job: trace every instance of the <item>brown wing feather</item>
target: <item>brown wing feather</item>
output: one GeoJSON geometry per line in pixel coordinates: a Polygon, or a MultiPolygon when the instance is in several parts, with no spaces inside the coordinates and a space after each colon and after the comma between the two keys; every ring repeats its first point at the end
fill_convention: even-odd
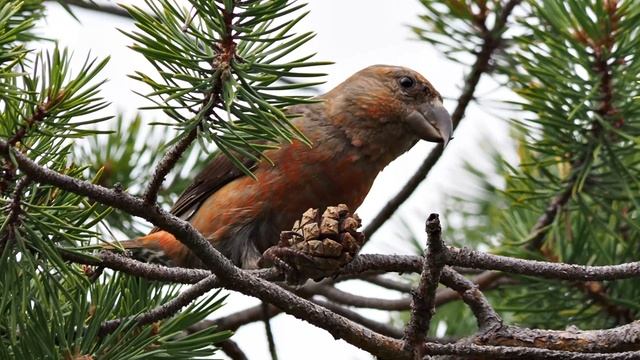
{"type": "MultiPolygon", "coordinates": [[[[202,203],[213,193],[222,187],[235,179],[246,175],[223,154],[219,152],[214,154],[208,165],[195,177],[193,181],[180,196],[171,209],[171,213],[183,219],[188,220],[202,203]]],[[[244,157],[240,157],[240,161],[249,169],[253,171],[258,163],[255,160],[244,157]]],[[[150,232],[155,232],[160,229],[155,228],[150,232]]]]}

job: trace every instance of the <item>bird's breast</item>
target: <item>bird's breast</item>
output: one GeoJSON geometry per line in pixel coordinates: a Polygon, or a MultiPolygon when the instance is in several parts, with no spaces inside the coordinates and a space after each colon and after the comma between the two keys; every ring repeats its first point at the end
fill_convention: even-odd
{"type": "Polygon", "coordinates": [[[276,166],[271,167],[264,167],[262,180],[259,176],[259,181],[264,181],[272,199],[296,199],[290,209],[299,213],[310,207],[322,207],[344,203],[353,209],[359,206],[368,192],[375,177],[374,171],[363,162],[361,158],[353,148],[332,140],[327,140],[323,143],[319,142],[310,147],[297,141],[274,153],[272,159],[276,166]]]}

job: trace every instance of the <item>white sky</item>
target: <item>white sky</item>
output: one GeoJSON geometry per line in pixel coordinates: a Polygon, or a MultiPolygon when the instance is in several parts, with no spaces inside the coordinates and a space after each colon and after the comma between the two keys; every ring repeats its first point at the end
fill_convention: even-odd
{"type": "MultiPolygon", "coordinates": [[[[371,64],[390,64],[410,67],[424,74],[445,97],[445,105],[451,112],[455,105],[454,98],[459,94],[464,68],[448,61],[428,44],[415,40],[408,26],[419,24],[418,15],[422,13],[418,0],[389,1],[385,0],[314,0],[309,5],[310,15],[303,20],[302,29],[311,29],[317,32],[317,37],[301,49],[300,55],[318,51],[317,60],[329,60],[336,63],[323,70],[330,74],[322,90],[328,90],[356,71],[371,64]]],[[[502,150],[509,148],[507,125],[473,103],[467,111],[467,117],[458,129],[443,158],[416,192],[387,225],[378,232],[363,251],[373,253],[411,253],[411,246],[397,239],[397,234],[405,232],[398,227],[398,219],[403,218],[416,234],[421,234],[427,213],[443,211],[443,199],[453,191],[473,186],[461,176],[460,168],[464,159],[482,166],[482,157],[478,156],[488,144],[502,150]]],[[[79,59],[89,51],[97,57],[112,56],[111,60],[103,75],[110,80],[104,87],[103,96],[114,104],[109,110],[114,114],[120,111],[132,116],[138,107],[150,105],[131,91],[149,90],[126,76],[136,70],[153,71],[143,57],[127,48],[132,42],[117,30],[131,31],[134,27],[131,21],[118,17],[99,14],[86,10],[74,9],[83,23],[78,23],[55,3],[48,3],[48,17],[39,29],[42,34],[74,50],[79,59]]],[[[279,315],[272,322],[280,359],[323,359],[330,357],[341,359],[371,359],[368,354],[342,341],[335,341],[329,333],[288,316],[279,315]]],[[[371,192],[358,212],[365,224],[400,188],[426,156],[433,145],[421,142],[409,152],[387,167],[377,179],[371,192]]],[[[241,328],[233,338],[252,360],[269,359],[262,322],[241,328]]],[[[395,297],[396,293],[360,283],[349,283],[343,287],[358,294],[380,297],[395,297]]],[[[218,316],[245,308],[259,302],[233,293],[224,308],[214,314],[218,316]]],[[[493,91],[495,85],[489,82],[482,82],[478,94],[490,93],[493,99],[511,95],[493,91]]],[[[387,313],[368,309],[364,314],[383,321],[389,318],[387,313]]],[[[141,1],[130,1],[137,5],[141,1]]]]}

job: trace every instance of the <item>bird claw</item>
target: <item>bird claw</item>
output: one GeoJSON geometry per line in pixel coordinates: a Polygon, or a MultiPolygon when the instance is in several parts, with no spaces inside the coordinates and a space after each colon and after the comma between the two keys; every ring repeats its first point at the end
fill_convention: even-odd
{"type": "Polygon", "coordinates": [[[309,277],[305,276],[303,271],[299,270],[298,266],[303,262],[313,263],[313,258],[307,254],[299,250],[276,245],[267,249],[263,254],[258,263],[258,267],[265,267],[274,266],[284,273],[286,283],[293,284],[303,284],[309,277]]]}
{"type": "Polygon", "coordinates": [[[310,255],[300,250],[276,245],[266,250],[259,261],[257,266],[262,267],[274,266],[282,271],[285,277],[285,281],[290,284],[302,284],[308,279],[313,279],[317,281],[323,278],[336,276],[343,265],[351,260],[347,253],[337,258],[332,258],[310,255]]]}

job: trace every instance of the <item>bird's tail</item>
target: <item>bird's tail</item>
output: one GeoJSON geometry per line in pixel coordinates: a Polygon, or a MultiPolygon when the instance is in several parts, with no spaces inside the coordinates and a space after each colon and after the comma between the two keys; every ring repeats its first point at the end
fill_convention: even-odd
{"type": "Polygon", "coordinates": [[[125,240],[112,243],[104,244],[102,248],[110,250],[125,249],[130,250],[143,249],[158,253],[167,258],[176,265],[181,265],[184,261],[188,253],[188,249],[171,234],[165,231],[156,231],[144,236],[129,240],[125,240]]]}

